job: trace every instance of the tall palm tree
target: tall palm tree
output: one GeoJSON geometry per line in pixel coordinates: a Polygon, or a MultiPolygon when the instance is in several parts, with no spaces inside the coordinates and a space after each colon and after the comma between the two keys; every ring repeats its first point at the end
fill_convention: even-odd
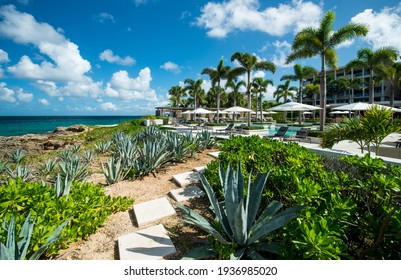
{"type": "MultiPolygon", "coordinates": [[[[294,86],[290,86],[290,80],[288,80],[283,84],[278,85],[276,90],[273,94],[273,95],[278,103],[281,98],[283,98],[285,103],[287,101],[289,97],[294,98],[295,98],[295,96],[294,92],[297,92],[298,88],[294,86]]],[[[286,111],[283,112],[283,116],[284,122],[286,119],[286,111]]]]}
{"type": "Polygon", "coordinates": [[[344,90],[347,91],[349,100],[349,104],[350,102],[351,104],[353,99],[352,90],[358,90],[363,88],[364,86],[364,81],[360,78],[349,79],[344,77],[341,77],[336,80],[340,90],[344,90]]]}
{"type": "Polygon", "coordinates": [[[218,91],[217,94],[217,122],[219,122],[220,102],[220,91],[221,89],[220,84],[222,79],[226,79],[230,68],[229,66],[224,66],[224,62],[221,58],[220,61],[216,69],[214,68],[204,68],[201,73],[202,75],[206,75],[205,74],[209,76],[213,86],[217,86],[218,91]]]}
{"type": "Polygon", "coordinates": [[[262,104],[263,93],[266,92],[268,85],[273,85],[273,81],[269,79],[263,80],[263,78],[259,77],[255,78],[254,78],[252,82],[252,87],[254,88],[257,95],[259,94],[256,99],[257,100],[256,105],[256,113],[258,109],[258,101],[259,99],[260,109],[260,117],[262,118],[263,105],[262,104]]]}
{"type": "MultiPolygon", "coordinates": [[[[199,78],[200,79],[195,80],[188,78],[184,80],[185,87],[184,88],[185,92],[186,91],[193,101],[194,109],[196,109],[197,108],[199,104],[199,100],[201,95],[204,94],[204,91],[201,86],[203,82],[203,80],[199,78]]],[[[196,116],[194,114],[194,120],[196,116]]]]}
{"type": "Polygon", "coordinates": [[[181,86],[178,85],[176,86],[171,87],[168,93],[170,96],[171,106],[175,107],[176,106],[181,106],[182,104],[182,98],[186,96],[186,92],[184,90],[181,86]]]}
{"type": "Polygon", "coordinates": [[[305,28],[297,34],[292,45],[292,53],[287,58],[286,63],[289,63],[297,59],[313,57],[320,54],[321,62],[320,97],[321,116],[320,121],[320,130],[323,131],[325,123],[326,111],[326,63],[329,68],[336,69],[337,67],[337,54],[334,47],[356,36],[366,36],[368,29],[365,25],[354,23],[350,23],[342,27],[336,31],[333,30],[333,25],[335,18],[335,12],[328,11],[322,19],[318,28],[310,27],[305,28]]]}
{"type": "Polygon", "coordinates": [[[394,107],[395,88],[396,86],[397,80],[397,76],[400,80],[401,70],[401,64],[400,62],[396,62],[391,65],[388,66],[383,64],[379,66],[376,70],[377,74],[377,80],[381,80],[380,81],[384,80],[389,82],[390,86],[390,107],[394,107]]]}
{"type": "Polygon", "coordinates": [[[302,96],[303,84],[306,78],[310,77],[314,75],[318,75],[318,71],[313,67],[309,66],[303,66],[299,64],[295,64],[294,67],[294,74],[292,75],[283,75],[280,80],[281,81],[286,80],[295,81],[299,81],[298,92],[298,102],[302,104],[302,96]]]}
{"type": "Polygon", "coordinates": [[[232,103],[234,107],[237,106],[237,102],[239,106],[242,106],[243,101],[242,94],[240,91],[241,86],[246,87],[246,85],[245,81],[242,80],[237,82],[235,80],[231,80],[227,82],[226,87],[226,88],[230,88],[232,91],[231,90],[230,96],[233,102],[232,103]]]}
{"type": "MultiPolygon", "coordinates": [[[[252,85],[251,80],[251,75],[252,71],[258,70],[262,70],[269,71],[275,73],[276,67],[272,62],[264,61],[258,61],[256,56],[249,54],[250,53],[235,52],[231,57],[231,62],[236,61],[241,65],[231,70],[229,74],[230,78],[237,77],[246,73],[247,79],[246,91],[248,103],[248,109],[251,110],[251,89],[252,85]]],[[[251,116],[249,112],[248,117],[248,127],[251,123],[251,116]]]]}
{"type": "Polygon", "coordinates": [[[352,60],[346,65],[346,69],[356,68],[357,67],[364,68],[369,70],[369,103],[372,104],[374,103],[374,78],[373,80],[374,73],[382,64],[389,65],[393,64],[398,57],[398,52],[395,48],[391,47],[383,47],[375,51],[368,48],[364,48],[360,49],[357,53],[357,59],[352,60]]]}

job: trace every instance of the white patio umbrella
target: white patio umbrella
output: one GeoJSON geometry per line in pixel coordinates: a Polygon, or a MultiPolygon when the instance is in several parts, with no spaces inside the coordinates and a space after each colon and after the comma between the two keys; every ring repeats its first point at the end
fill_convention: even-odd
{"type": "Polygon", "coordinates": [[[355,111],[362,111],[370,109],[373,106],[377,106],[380,108],[393,109],[392,107],[376,104],[370,104],[361,102],[357,102],[355,103],[347,104],[342,106],[336,107],[334,109],[342,111],[344,110],[355,111]]]}
{"type": "Polygon", "coordinates": [[[291,119],[292,117],[292,112],[295,111],[301,111],[316,110],[320,110],[321,108],[319,107],[301,103],[295,102],[289,102],[273,107],[272,107],[269,109],[276,111],[290,111],[291,113],[291,119]]]}
{"type": "Polygon", "coordinates": [[[314,113],[307,111],[303,112],[304,115],[311,115],[314,113]]]}
{"type": "Polygon", "coordinates": [[[237,106],[233,106],[235,107],[230,107],[223,110],[222,111],[222,112],[229,113],[233,113],[233,120],[234,118],[234,114],[240,112],[246,112],[250,113],[255,112],[251,110],[243,107],[237,106]]]}
{"type": "Polygon", "coordinates": [[[328,114],[347,114],[350,112],[348,111],[333,111],[328,114]]]}
{"type": "Polygon", "coordinates": [[[211,111],[203,108],[198,108],[194,110],[193,109],[192,113],[197,114],[209,114],[216,113],[215,111],[211,111]]]}
{"type": "MultiPolygon", "coordinates": [[[[262,115],[275,114],[277,114],[277,112],[269,111],[262,111],[262,115]]],[[[251,112],[251,114],[261,115],[260,114],[259,110],[258,112],[251,112]]]]}

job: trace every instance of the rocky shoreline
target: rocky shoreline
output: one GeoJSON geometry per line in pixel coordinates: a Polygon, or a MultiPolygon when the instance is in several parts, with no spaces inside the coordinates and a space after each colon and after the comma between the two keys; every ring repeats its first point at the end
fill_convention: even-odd
{"type": "Polygon", "coordinates": [[[6,157],[11,153],[18,149],[23,150],[27,154],[33,154],[42,153],[51,150],[56,150],[65,149],[77,143],[76,140],[72,139],[65,138],[65,136],[71,136],[88,132],[91,128],[89,126],[81,125],[74,125],[67,127],[57,127],[52,133],[38,134],[28,134],[21,136],[5,136],[7,137],[0,136],[0,159],[6,157]]]}

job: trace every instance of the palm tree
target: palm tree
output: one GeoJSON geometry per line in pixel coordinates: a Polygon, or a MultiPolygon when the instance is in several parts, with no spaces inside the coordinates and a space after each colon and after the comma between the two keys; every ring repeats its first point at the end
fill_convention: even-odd
{"type": "Polygon", "coordinates": [[[362,89],[364,86],[364,81],[360,78],[355,78],[351,80],[347,78],[343,77],[341,77],[336,80],[340,90],[342,90],[342,89],[348,92],[349,102],[350,103],[352,103],[353,98],[352,91],[356,89],[357,90],[362,89]]]}
{"type": "Polygon", "coordinates": [[[184,97],[186,96],[186,92],[184,90],[181,86],[178,85],[176,86],[171,87],[168,93],[170,96],[171,106],[175,107],[176,106],[181,106],[182,104],[182,97],[184,97]]]}
{"type": "Polygon", "coordinates": [[[398,57],[398,52],[395,48],[391,47],[383,47],[375,51],[368,48],[364,48],[360,49],[357,53],[357,59],[352,60],[346,65],[346,69],[356,68],[356,67],[360,68],[364,68],[369,70],[369,103],[372,104],[374,103],[374,78],[373,80],[374,73],[382,64],[391,65],[398,57]]]}
{"type": "Polygon", "coordinates": [[[230,68],[229,66],[224,66],[224,62],[221,58],[220,61],[216,69],[212,68],[204,68],[201,73],[202,75],[206,75],[205,74],[209,76],[213,86],[217,86],[218,91],[217,94],[217,122],[219,122],[220,101],[220,88],[221,90],[220,84],[222,79],[226,79],[230,68]]]}
{"type": "MultiPolygon", "coordinates": [[[[287,103],[288,97],[295,98],[295,96],[294,91],[295,93],[298,89],[298,88],[294,86],[290,86],[290,80],[288,80],[283,84],[278,85],[276,90],[273,94],[273,95],[278,103],[281,98],[283,98],[285,103],[286,101],[287,103]]],[[[284,122],[286,119],[286,111],[283,112],[283,116],[284,122]]]]}
{"type": "Polygon", "coordinates": [[[302,97],[303,83],[305,79],[311,76],[319,74],[318,73],[318,71],[314,68],[310,66],[303,66],[299,64],[295,64],[294,67],[294,74],[292,75],[285,75],[281,77],[280,81],[286,80],[295,81],[299,81],[298,94],[298,102],[302,104],[302,97]]]}
{"type": "MultiPolygon", "coordinates": [[[[389,82],[390,86],[390,107],[394,107],[394,103],[395,89],[397,81],[395,78],[400,77],[401,71],[401,64],[400,62],[396,62],[391,65],[392,66],[387,66],[383,64],[379,66],[376,70],[377,74],[377,80],[385,80],[389,82]]],[[[399,82],[400,80],[401,78],[399,78],[399,82]]]]}
{"type": "MultiPolygon", "coordinates": [[[[188,92],[189,95],[193,101],[194,107],[194,109],[196,109],[198,104],[199,104],[199,98],[203,93],[204,95],[204,91],[201,86],[204,80],[200,79],[195,80],[188,78],[184,80],[184,84],[186,84],[184,91],[188,92]]],[[[195,114],[194,117],[195,119],[195,114]]]]}
{"type": "Polygon", "coordinates": [[[258,99],[259,99],[260,109],[260,116],[262,119],[262,114],[263,108],[262,104],[263,92],[266,92],[268,85],[273,85],[273,81],[269,79],[263,80],[263,78],[259,77],[253,79],[252,84],[253,89],[255,89],[256,96],[259,94],[259,98],[258,96],[256,98],[256,113],[258,109],[258,99]]]}
{"type": "Polygon", "coordinates": [[[335,31],[333,29],[333,25],[335,17],[335,12],[328,11],[322,19],[318,28],[310,27],[305,28],[297,34],[292,45],[292,53],[287,58],[286,63],[289,63],[297,59],[313,57],[320,54],[321,62],[320,97],[321,116],[320,121],[320,130],[323,131],[325,123],[326,109],[326,63],[329,68],[333,69],[337,69],[337,54],[334,47],[356,36],[364,36],[367,34],[368,30],[367,26],[355,23],[350,23],[335,31]]]}
{"type": "Polygon", "coordinates": [[[247,87],[245,81],[242,80],[237,82],[235,80],[231,80],[227,82],[226,87],[226,88],[230,88],[232,90],[230,94],[230,96],[233,102],[230,104],[233,104],[234,107],[237,106],[237,102],[239,106],[242,106],[243,100],[242,95],[240,91],[241,86],[247,87]]]}
{"type": "MultiPolygon", "coordinates": [[[[248,103],[248,109],[251,110],[251,89],[252,85],[251,80],[251,75],[252,71],[258,70],[262,70],[269,71],[275,73],[276,67],[272,62],[264,61],[258,61],[256,56],[249,54],[250,53],[235,52],[231,57],[231,62],[236,61],[241,65],[231,70],[229,76],[230,78],[237,77],[241,75],[246,74],[247,76],[247,80],[246,91],[248,103]]],[[[251,123],[251,116],[249,112],[248,117],[248,127],[251,123]]]]}

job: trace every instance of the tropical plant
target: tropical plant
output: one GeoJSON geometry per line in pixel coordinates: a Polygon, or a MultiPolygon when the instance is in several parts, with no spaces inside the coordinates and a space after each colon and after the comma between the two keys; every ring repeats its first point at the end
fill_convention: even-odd
{"type": "Polygon", "coordinates": [[[108,152],[111,146],[112,142],[110,141],[102,141],[95,144],[95,149],[98,153],[102,153],[103,154],[108,152]]]}
{"type": "MultiPolygon", "coordinates": [[[[248,109],[251,110],[251,90],[252,86],[251,79],[251,75],[252,71],[260,70],[269,71],[275,73],[276,67],[272,62],[266,61],[258,61],[257,57],[248,53],[236,52],[231,56],[231,61],[237,61],[241,65],[232,69],[228,75],[229,79],[233,79],[241,75],[246,74],[246,91],[248,103],[248,109]]],[[[251,116],[252,115],[248,114],[248,126],[251,126],[251,116]]]]}
{"type": "Polygon", "coordinates": [[[30,178],[32,171],[32,170],[29,166],[25,165],[17,164],[14,169],[9,168],[11,167],[7,167],[7,172],[10,177],[15,180],[15,179],[19,178],[23,181],[28,181],[29,177],[30,178]]]}
{"type": "MultiPolygon", "coordinates": [[[[8,224],[4,220],[3,227],[7,233],[7,240],[5,244],[0,243],[0,260],[22,260],[26,259],[29,249],[31,241],[33,231],[35,223],[35,220],[31,221],[31,213],[30,211],[19,233],[17,233],[15,219],[14,214],[11,218],[8,224]]],[[[71,221],[67,220],[59,225],[50,235],[47,239],[45,244],[41,246],[34,252],[29,256],[29,260],[38,260],[43,254],[50,245],[62,238],[60,235],[64,228],[71,221]]]]}
{"type": "Polygon", "coordinates": [[[81,148],[81,145],[76,143],[77,144],[75,144],[71,147],[71,151],[73,154],[77,154],[81,148]]]}
{"type": "Polygon", "coordinates": [[[107,170],[104,166],[103,163],[101,164],[102,168],[102,171],[105,176],[106,180],[109,185],[116,183],[124,179],[128,174],[130,170],[131,169],[128,169],[124,170],[124,168],[121,163],[121,159],[116,159],[112,157],[107,160],[107,170]]]}
{"type": "Polygon", "coordinates": [[[363,88],[365,83],[364,82],[362,79],[358,78],[351,79],[351,80],[344,77],[341,77],[337,79],[337,83],[339,87],[339,89],[343,89],[347,91],[348,92],[349,102],[351,104],[353,99],[352,92],[354,90],[358,90],[363,88]]]}
{"type": "Polygon", "coordinates": [[[168,93],[170,96],[170,100],[172,108],[173,107],[180,106],[184,105],[182,103],[182,98],[186,96],[187,94],[183,88],[181,86],[177,85],[178,86],[174,86],[169,89],[168,93]]]}
{"type": "Polygon", "coordinates": [[[47,177],[53,173],[54,173],[55,169],[57,165],[57,160],[53,159],[47,159],[47,160],[43,162],[44,163],[40,165],[40,173],[42,180],[45,180],[46,182],[47,177]]]}
{"type": "Polygon", "coordinates": [[[215,220],[212,224],[205,218],[182,204],[176,204],[183,212],[183,220],[192,225],[199,227],[209,233],[212,238],[211,245],[201,249],[197,248],[195,254],[189,251],[188,256],[202,258],[214,255],[217,255],[219,259],[240,259],[244,257],[249,257],[252,259],[264,259],[261,252],[277,253],[277,244],[270,243],[266,237],[271,232],[283,226],[299,215],[298,213],[303,207],[293,207],[276,214],[282,207],[281,202],[273,201],[264,209],[259,209],[263,190],[269,173],[259,174],[253,184],[249,180],[246,189],[240,163],[236,171],[229,165],[226,171],[220,164],[220,179],[224,194],[224,201],[220,203],[205,177],[201,175],[200,180],[211,204],[211,209],[213,212],[215,220]]]}
{"type": "Polygon", "coordinates": [[[308,58],[319,55],[321,59],[320,88],[320,105],[321,109],[320,126],[320,130],[324,131],[326,112],[326,64],[332,69],[337,69],[337,54],[334,47],[356,36],[365,36],[369,29],[364,25],[356,23],[349,23],[335,31],[333,29],[333,25],[335,18],[335,13],[329,10],[322,19],[318,28],[311,27],[307,27],[301,30],[295,37],[292,47],[292,53],[287,58],[286,63],[289,63],[297,59],[308,58]]]}
{"type": "Polygon", "coordinates": [[[346,65],[346,69],[351,70],[349,69],[356,68],[364,68],[369,70],[369,103],[372,104],[374,103],[374,73],[380,66],[384,64],[389,66],[393,64],[396,59],[397,59],[399,54],[397,49],[393,47],[382,47],[375,51],[368,48],[363,48],[357,51],[357,59],[352,60],[346,65]]]}
{"type": "Polygon", "coordinates": [[[15,150],[12,154],[11,152],[11,158],[12,162],[18,164],[22,162],[22,161],[25,157],[26,156],[23,150],[19,149],[15,150]]]}
{"type": "Polygon", "coordinates": [[[59,198],[63,196],[67,196],[67,198],[71,190],[72,181],[70,179],[69,181],[68,175],[62,178],[61,177],[58,173],[56,182],[54,186],[54,187],[56,195],[56,198],[59,198]]]}
{"type": "MultiPolygon", "coordinates": [[[[195,80],[188,78],[184,80],[185,88],[184,86],[184,91],[187,92],[193,102],[194,108],[195,109],[199,107],[199,100],[201,96],[205,94],[205,92],[203,88],[202,87],[203,81],[204,80],[200,79],[195,80]]],[[[195,114],[193,114],[194,119],[195,121],[195,114]]]]}
{"type": "Polygon", "coordinates": [[[68,178],[72,181],[78,181],[82,182],[88,177],[89,173],[88,168],[90,164],[91,163],[85,162],[79,155],[75,155],[67,158],[61,159],[59,163],[61,177],[64,181],[67,177],[68,178]]]}
{"type": "Polygon", "coordinates": [[[258,110],[258,101],[259,99],[260,109],[260,116],[262,120],[262,114],[263,108],[262,104],[263,92],[266,92],[268,85],[273,85],[273,81],[269,79],[263,80],[263,78],[259,77],[253,79],[252,84],[253,89],[257,95],[258,94],[260,95],[255,99],[257,100],[256,105],[256,113],[258,110]]]}
{"type": "Polygon", "coordinates": [[[312,76],[316,76],[319,72],[314,68],[310,66],[303,66],[299,64],[295,64],[293,68],[294,70],[294,74],[287,75],[283,75],[280,80],[281,81],[286,80],[295,81],[299,81],[298,92],[298,102],[301,103],[303,102],[303,92],[302,92],[304,84],[305,79],[312,76]]]}
{"type": "Polygon", "coordinates": [[[242,106],[243,104],[243,97],[241,91],[240,93],[240,88],[242,87],[246,87],[246,85],[245,81],[241,80],[237,82],[235,80],[231,80],[227,82],[226,87],[231,89],[231,91],[229,94],[230,101],[229,99],[230,104],[235,107],[238,103],[238,106],[242,106]]]}
{"type": "MultiPolygon", "coordinates": [[[[288,80],[283,84],[278,85],[276,90],[273,94],[273,95],[276,99],[277,103],[281,99],[285,100],[283,101],[284,103],[289,101],[289,97],[294,98],[295,98],[295,93],[298,89],[294,86],[290,86],[290,80],[288,80]]],[[[283,118],[285,122],[287,113],[285,110],[283,113],[283,118]]]]}
{"type": "Polygon", "coordinates": [[[397,83],[397,79],[398,77],[398,82],[401,81],[400,77],[401,71],[401,64],[400,62],[396,62],[391,65],[387,65],[383,64],[378,66],[376,70],[376,80],[380,81],[381,80],[388,81],[390,85],[390,107],[394,107],[394,103],[395,91],[397,83]]]}

